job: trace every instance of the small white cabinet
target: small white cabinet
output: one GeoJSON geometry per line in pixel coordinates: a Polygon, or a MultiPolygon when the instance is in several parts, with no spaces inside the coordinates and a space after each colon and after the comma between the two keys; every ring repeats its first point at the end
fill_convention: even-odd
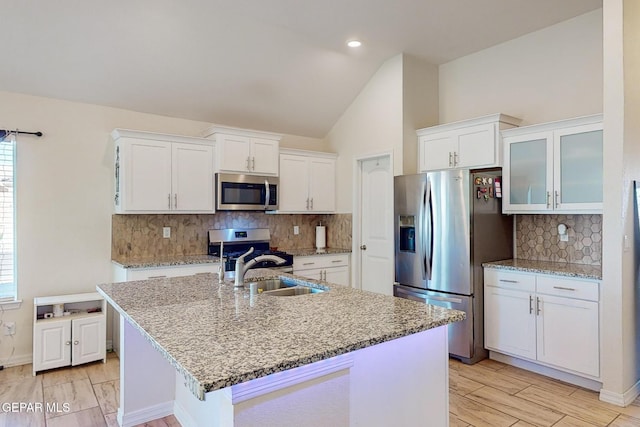
{"type": "Polygon", "coordinates": [[[504,141],[503,200],[503,213],[601,213],[603,193],[603,138],[602,115],[594,115],[585,117],[507,130],[502,133],[504,141]]]}
{"type": "Polygon", "coordinates": [[[279,142],[282,135],[271,133],[247,130],[229,127],[213,126],[205,131],[204,135],[216,141],[217,152],[216,157],[216,172],[240,173],[254,175],[278,176],[279,172],[278,162],[279,158],[279,142]]]}
{"type": "Polygon", "coordinates": [[[599,349],[599,282],[590,280],[567,278],[552,275],[512,272],[493,269],[485,269],[484,289],[485,311],[485,347],[490,350],[522,358],[588,378],[595,379],[600,378],[599,349]]]}
{"type": "Polygon", "coordinates": [[[293,274],[317,280],[348,286],[350,285],[349,254],[329,254],[321,255],[299,256],[294,256],[293,274]]]}
{"type": "Polygon", "coordinates": [[[40,371],[70,365],[77,365],[99,360],[106,361],[106,308],[105,301],[99,293],[87,293],[59,296],[34,298],[33,362],[33,375],[40,371]],[[62,314],[53,318],[54,314],[62,314]]]}
{"type": "Polygon", "coordinates": [[[281,150],[280,157],[280,176],[279,213],[334,213],[336,208],[336,163],[337,155],[332,153],[313,152],[300,150],[281,150]]]}
{"type": "Polygon", "coordinates": [[[112,137],[115,142],[115,213],[214,213],[213,160],[213,144],[210,140],[173,135],[168,135],[117,129],[112,132],[112,137]]]}
{"type": "Polygon", "coordinates": [[[502,148],[500,130],[516,126],[520,123],[519,119],[502,114],[495,114],[488,116],[425,128],[417,131],[419,148],[418,165],[418,171],[423,172],[459,168],[472,168],[502,166],[502,148]]]}

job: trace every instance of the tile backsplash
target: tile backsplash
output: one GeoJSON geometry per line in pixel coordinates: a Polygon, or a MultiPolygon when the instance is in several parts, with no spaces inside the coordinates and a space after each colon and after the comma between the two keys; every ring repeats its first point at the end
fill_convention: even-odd
{"type": "Polygon", "coordinates": [[[602,216],[597,214],[564,215],[556,214],[546,215],[516,215],[516,258],[531,260],[567,262],[580,264],[601,265],[602,259],[602,216]],[[559,241],[558,224],[565,224],[568,228],[568,242],[559,241]]]}
{"type": "Polygon", "coordinates": [[[260,212],[246,212],[234,211],[203,215],[112,215],[112,259],[116,260],[183,255],[207,254],[207,230],[212,229],[237,228],[269,228],[271,233],[271,245],[283,249],[296,249],[313,248],[315,244],[315,226],[321,223],[327,227],[327,247],[351,248],[351,232],[352,214],[317,215],[267,214],[260,212]],[[171,227],[171,238],[162,238],[163,227],[171,227]],[[300,235],[293,235],[293,225],[300,226],[300,235]]]}

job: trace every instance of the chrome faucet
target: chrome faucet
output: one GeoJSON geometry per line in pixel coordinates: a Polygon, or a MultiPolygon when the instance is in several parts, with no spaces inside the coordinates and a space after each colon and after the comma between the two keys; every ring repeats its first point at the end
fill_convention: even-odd
{"type": "Polygon", "coordinates": [[[282,264],[286,262],[286,260],[282,258],[275,255],[266,254],[258,256],[252,259],[247,262],[243,259],[254,252],[254,248],[252,246],[247,252],[237,258],[235,266],[235,278],[234,287],[239,288],[244,286],[244,277],[247,271],[253,267],[256,263],[264,261],[273,261],[278,265],[282,264]]]}

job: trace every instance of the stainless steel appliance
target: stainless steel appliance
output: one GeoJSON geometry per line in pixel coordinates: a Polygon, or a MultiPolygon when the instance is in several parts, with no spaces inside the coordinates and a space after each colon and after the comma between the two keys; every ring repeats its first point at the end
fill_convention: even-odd
{"type": "Polygon", "coordinates": [[[276,210],[278,207],[278,191],[279,179],[278,177],[237,174],[227,174],[219,173],[215,175],[216,183],[216,210],[276,210]]]}
{"type": "Polygon", "coordinates": [[[513,250],[513,217],[501,215],[501,171],[495,169],[479,171],[457,170],[434,172],[424,174],[399,176],[395,178],[395,253],[396,282],[393,295],[431,304],[464,311],[467,317],[464,321],[449,325],[449,350],[451,355],[467,363],[474,363],[488,356],[483,341],[483,262],[512,258],[513,250]]]}
{"type": "MultiPolygon", "coordinates": [[[[268,261],[264,261],[256,263],[254,268],[272,268],[291,273],[293,270],[293,256],[283,251],[271,250],[270,245],[270,234],[269,229],[222,229],[216,230],[212,229],[208,231],[208,255],[220,256],[220,249],[222,245],[222,256],[225,260],[225,271],[230,272],[234,272],[237,258],[253,247],[255,252],[245,257],[246,262],[261,255],[275,255],[285,260],[285,263],[278,265],[274,262],[268,261]]],[[[226,277],[232,277],[234,273],[226,273],[226,277]]]]}

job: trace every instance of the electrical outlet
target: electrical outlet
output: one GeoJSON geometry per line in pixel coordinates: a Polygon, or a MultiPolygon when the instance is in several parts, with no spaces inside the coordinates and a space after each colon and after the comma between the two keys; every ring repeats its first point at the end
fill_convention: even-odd
{"type": "Polygon", "coordinates": [[[16,330],[16,326],[15,322],[5,322],[4,325],[4,335],[6,336],[15,335],[16,330]]]}
{"type": "Polygon", "coordinates": [[[171,228],[169,227],[163,227],[163,238],[170,238],[171,236],[171,228]]]}
{"type": "Polygon", "coordinates": [[[300,231],[299,230],[299,226],[294,226],[293,229],[294,235],[299,235],[300,231]]]}

